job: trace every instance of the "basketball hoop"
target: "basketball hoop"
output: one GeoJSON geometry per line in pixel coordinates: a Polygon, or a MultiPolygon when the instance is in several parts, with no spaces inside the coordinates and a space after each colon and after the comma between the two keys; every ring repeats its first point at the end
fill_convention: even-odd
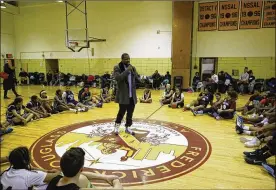
{"type": "Polygon", "coordinates": [[[69,42],[69,47],[73,49],[74,51],[77,46],[78,48],[78,42],[74,42],[73,41],[69,42]]]}

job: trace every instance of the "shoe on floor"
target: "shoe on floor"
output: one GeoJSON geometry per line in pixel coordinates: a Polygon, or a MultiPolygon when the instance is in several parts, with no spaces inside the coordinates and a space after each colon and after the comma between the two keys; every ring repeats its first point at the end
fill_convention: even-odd
{"type": "Polygon", "coordinates": [[[260,146],[261,143],[259,139],[255,138],[251,139],[253,140],[244,143],[245,145],[245,147],[250,148],[256,147],[260,146]]]}
{"type": "Polygon", "coordinates": [[[241,137],[240,140],[240,142],[244,143],[247,142],[251,141],[253,138],[249,139],[251,138],[241,137]]]}
{"type": "Polygon", "coordinates": [[[4,99],[11,99],[8,97],[4,97],[4,99]]]}
{"type": "Polygon", "coordinates": [[[197,116],[197,111],[193,110],[195,109],[190,109],[190,111],[194,114],[192,115],[197,116]]]}
{"type": "Polygon", "coordinates": [[[263,168],[272,176],[275,178],[276,178],[275,169],[276,171],[276,166],[271,165],[266,163],[262,163],[263,168]]]}
{"type": "Polygon", "coordinates": [[[119,130],[120,124],[117,124],[117,122],[114,126],[114,134],[117,135],[119,134],[119,130]]]}
{"type": "Polygon", "coordinates": [[[238,125],[237,124],[235,129],[237,134],[242,134],[243,132],[243,128],[240,126],[238,125]]]}
{"type": "Polygon", "coordinates": [[[4,132],[4,134],[8,134],[12,132],[14,130],[11,128],[7,128],[4,132]]]}
{"type": "Polygon", "coordinates": [[[259,149],[256,150],[251,152],[244,151],[243,154],[247,157],[255,157],[262,154],[263,152],[259,149]]]}
{"type": "Polygon", "coordinates": [[[125,132],[129,134],[134,136],[135,135],[135,131],[134,133],[129,127],[126,127],[125,132]]]}
{"type": "Polygon", "coordinates": [[[261,156],[258,156],[254,157],[246,157],[244,158],[245,160],[248,164],[257,165],[262,165],[262,163],[266,163],[266,160],[261,158],[261,156]]]}

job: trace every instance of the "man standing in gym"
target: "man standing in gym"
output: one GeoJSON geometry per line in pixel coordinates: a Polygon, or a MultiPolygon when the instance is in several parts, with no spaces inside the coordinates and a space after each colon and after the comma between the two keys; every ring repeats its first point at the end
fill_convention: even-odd
{"type": "Polygon", "coordinates": [[[130,63],[130,57],[127,53],[123,53],[121,57],[121,62],[117,65],[114,67],[114,71],[113,73],[114,77],[117,82],[117,91],[115,101],[117,103],[119,103],[119,110],[115,123],[115,129],[114,131],[117,136],[119,133],[119,128],[122,120],[126,112],[127,112],[126,121],[125,128],[126,126],[125,132],[132,135],[136,135],[135,134],[130,128],[132,124],[132,118],[135,107],[136,102],[137,104],[136,88],[136,84],[135,80],[138,79],[138,75],[135,68],[130,63]]]}

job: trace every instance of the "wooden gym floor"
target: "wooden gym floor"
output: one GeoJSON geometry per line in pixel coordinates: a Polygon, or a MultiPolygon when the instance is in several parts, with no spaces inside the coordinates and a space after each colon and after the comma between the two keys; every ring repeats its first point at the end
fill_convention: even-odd
{"type": "MultiPolygon", "coordinates": [[[[172,110],[165,106],[156,111],[160,106],[159,101],[162,91],[152,91],[153,104],[137,104],[134,114],[134,118],[140,118],[144,119],[149,117],[154,112],[155,112],[149,119],[171,122],[185,126],[194,130],[200,133],[208,139],[212,147],[212,153],[208,160],[201,166],[195,170],[183,176],[162,182],[137,186],[127,187],[133,189],[275,189],[275,183],[274,179],[262,170],[260,166],[249,165],[244,162],[242,152],[246,150],[252,150],[245,147],[239,140],[240,136],[235,133],[234,126],[234,120],[226,121],[216,121],[212,118],[208,116],[199,116],[195,117],[188,111],[184,113],[179,109],[172,110]]],[[[115,118],[118,110],[118,105],[114,103],[104,104],[103,109],[93,109],[86,113],[72,114],[74,113],[62,113],[43,120],[32,122],[24,127],[15,127],[13,133],[3,136],[4,140],[1,145],[1,156],[7,156],[12,149],[21,146],[25,146],[30,147],[37,139],[51,131],[64,126],[85,121],[109,118],[115,118]]],[[[16,89],[24,98],[24,104],[26,104],[30,96],[38,93],[42,90],[42,86],[20,86],[16,89]]],[[[1,121],[3,121],[7,105],[13,100],[2,100],[3,92],[1,92],[1,121]]],[[[197,94],[193,94],[185,93],[185,102],[186,104],[197,97],[197,94]]],[[[48,96],[53,97],[57,87],[45,87],[48,93],[48,96]]],[[[238,106],[244,105],[249,96],[240,96],[238,100],[238,106]]],[[[79,87],[72,87],[76,97],[79,87]]],[[[99,89],[92,89],[92,93],[98,93],[99,89]]],[[[9,92],[9,97],[14,98],[13,92],[9,92]]],[[[138,96],[141,96],[143,90],[138,90],[138,96]]],[[[1,170],[7,168],[7,165],[2,165],[1,170]]],[[[268,161],[276,163],[273,158],[268,161]]]]}

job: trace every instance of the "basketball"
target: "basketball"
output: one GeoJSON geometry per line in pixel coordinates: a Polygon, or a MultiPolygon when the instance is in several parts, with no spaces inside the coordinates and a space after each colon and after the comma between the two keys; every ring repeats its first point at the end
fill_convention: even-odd
{"type": "Polygon", "coordinates": [[[9,75],[8,74],[4,72],[0,72],[0,78],[7,79],[9,75]]]}
{"type": "Polygon", "coordinates": [[[171,107],[174,109],[177,108],[177,103],[172,103],[171,107]]]}

